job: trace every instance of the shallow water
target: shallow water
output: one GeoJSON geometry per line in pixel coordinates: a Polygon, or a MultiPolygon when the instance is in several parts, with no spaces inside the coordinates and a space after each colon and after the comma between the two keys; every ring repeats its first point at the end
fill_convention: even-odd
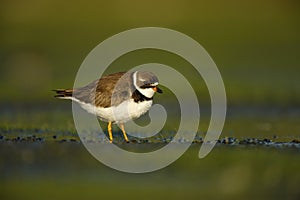
{"type": "Polygon", "coordinates": [[[205,159],[199,159],[197,155],[200,145],[195,144],[178,160],[168,167],[153,173],[141,174],[129,174],[116,171],[105,166],[93,158],[80,143],[62,143],[47,142],[43,143],[0,143],[0,160],[1,178],[0,185],[2,189],[1,196],[5,199],[31,199],[36,198],[51,199],[55,197],[66,199],[80,199],[85,197],[102,198],[118,198],[129,199],[142,196],[146,199],[153,199],[153,194],[158,199],[170,198],[175,199],[180,199],[184,196],[190,198],[219,198],[224,197],[237,199],[244,198],[255,198],[262,197],[279,199],[283,197],[296,198],[300,195],[298,188],[300,177],[297,171],[300,167],[299,154],[299,149],[293,148],[278,149],[274,148],[257,146],[230,146],[218,145],[205,159]],[[217,190],[218,193],[212,192],[217,190]]]}
{"type": "MultiPolygon", "coordinates": [[[[205,198],[228,198],[237,199],[266,198],[279,199],[286,198],[297,199],[300,195],[298,187],[300,181],[300,177],[297,172],[300,166],[299,156],[300,152],[299,146],[300,130],[299,126],[300,112],[296,108],[252,107],[229,107],[227,119],[222,135],[213,151],[203,159],[198,159],[198,154],[207,125],[209,113],[208,107],[203,109],[202,121],[193,145],[188,150],[182,157],[164,169],[155,172],[144,174],[129,174],[116,171],[105,166],[90,155],[78,138],[73,122],[69,103],[28,106],[6,106],[0,108],[0,177],[0,199],[32,199],[36,198],[51,199],[55,198],[68,199],[97,198],[117,198],[130,199],[134,197],[153,199],[154,194],[156,199],[170,198],[175,199],[190,198],[194,199],[205,198]]],[[[145,151],[152,151],[165,145],[177,131],[169,127],[165,127],[161,134],[151,140],[132,138],[129,144],[124,143],[121,132],[114,126],[115,144],[125,149],[138,152],[145,151]]]]}

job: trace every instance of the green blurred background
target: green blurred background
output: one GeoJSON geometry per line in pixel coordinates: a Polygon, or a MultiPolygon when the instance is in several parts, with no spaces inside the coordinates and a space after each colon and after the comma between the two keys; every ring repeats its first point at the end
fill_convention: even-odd
{"type": "MultiPolygon", "coordinates": [[[[52,98],[51,89],[72,87],[77,70],[88,53],[98,44],[110,36],[129,29],[148,26],[169,28],[182,32],[199,42],[209,53],[219,68],[225,84],[228,101],[228,114],[222,137],[228,136],[239,138],[253,137],[287,141],[300,138],[300,131],[300,2],[296,0],[208,1],[110,1],[2,0],[0,6],[0,121],[1,135],[11,137],[37,134],[51,138],[53,134],[62,137],[77,137],[73,123],[70,102],[58,101],[52,98]]],[[[300,167],[299,150],[292,149],[244,148],[218,147],[204,160],[197,159],[198,146],[188,151],[183,158],[164,170],[144,175],[131,175],[120,173],[105,167],[93,159],[80,144],[8,144],[1,142],[0,176],[0,199],[52,198],[77,199],[86,197],[103,198],[103,197],[130,198],[139,197],[163,199],[168,197],[179,199],[186,197],[195,198],[220,198],[224,197],[237,198],[299,198],[298,186],[300,181],[297,171],[300,167]]],[[[165,52],[148,50],[125,55],[112,64],[107,72],[122,71],[139,64],[157,61],[173,66],[190,79],[204,109],[209,110],[209,99],[205,85],[202,80],[187,63],[165,52]]],[[[205,113],[201,124],[199,130],[204,135],[209,119],[209,112],[205,113]]]]}
{"type": "Polygon", "coordinates": [[[300,97],[299,90],[300,85],[298,77],[300,68],[299,64],[300,22],[299,2],[294,0],[280,1],[185,1],[111,1],[110,3],[103,1],[88,2],[84,1],[63,2],[51,1],[14,1],[1,1],[1,61],[1,102],[21,101],[48,101],[49,95],[49,88],[64,87],[70,87],[73,83],[76,72],[84,58],[95,46],[108,37],[128,29],[149,26],[165,27],[179,31],[188,35],[198,41],[207,50],[214,60],[222,73],[227,91],[229,102],[238,104],[271,103],[283,105],[292,104],[299,104],[300,97]]]}

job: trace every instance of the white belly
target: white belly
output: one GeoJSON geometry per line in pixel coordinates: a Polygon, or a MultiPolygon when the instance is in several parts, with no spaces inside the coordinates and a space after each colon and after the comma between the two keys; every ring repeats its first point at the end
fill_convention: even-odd
{"type": "Polygon", "coordinates": [[[133,119],[135,119],[146,113],[151,107],[152,105],[152,100],[150,101],[145,101],[137,103],[132,99],[131,99],[122,103],[115,107],[104,108],[100,107],[95,107],[94,105],[88,104],[78,101],[77,101],[81,106],[84,109],[88,112],[97,116],[103,121],[109,121],[119,123],[123,123],[133,119]]]}

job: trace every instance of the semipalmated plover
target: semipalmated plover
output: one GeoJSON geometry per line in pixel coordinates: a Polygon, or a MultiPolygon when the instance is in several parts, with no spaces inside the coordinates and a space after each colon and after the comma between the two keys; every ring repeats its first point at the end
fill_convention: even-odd
{"type": "Polygon", "coordinates": [[[134,72],[120,72],[108,75],[94,81],[84,87],[73,89],[58,89],[54,90],[56,93],[55,97],[62,99],[69,99],[78,103],[84,109],[88,112],[97,116],[100,120],[108,122],[108,130],[110,143],[113,141],[112,130],[112,123],[116,123],[120,125],[124,138],[127,142],[129,141],[124,128],[124,123],[130,120],[135,119],[146,113],[150,108],[152,104],[155,92],[162,93],[162,90],[158,88],[158,79],[152,72],[136,71],[134,72]]]}

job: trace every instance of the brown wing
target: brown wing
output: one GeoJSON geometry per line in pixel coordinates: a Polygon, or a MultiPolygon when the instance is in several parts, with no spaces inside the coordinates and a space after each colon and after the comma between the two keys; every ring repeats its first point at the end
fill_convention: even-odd
{"type": "Polygon", "coordinates": [[[111,74],[94,81],[87,85],[81,88],[75,89],[73,92],[73,96],[82,101],[86,103],[94,104],[101,107],[107,107],[119,105],[122,101],[130,99],[132,94],[134,90],[134,87],[132,83],[132,73],[119,72],[117,73],[111,74]]]}

